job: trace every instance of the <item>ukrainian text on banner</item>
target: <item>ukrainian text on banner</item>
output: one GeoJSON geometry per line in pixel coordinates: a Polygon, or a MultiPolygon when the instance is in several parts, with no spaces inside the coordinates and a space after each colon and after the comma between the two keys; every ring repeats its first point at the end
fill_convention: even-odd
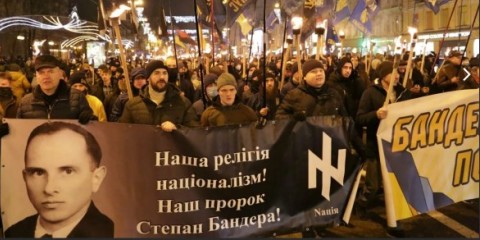
{"type": "Polygon", "coordinates": [[[385,161],[393,191],[395,214],[397,220],[404,219],[421,213],[425,213],[460,201],[479,197],[479,138],[478,134],[479,112],[479,106],[478,89],[473,90],[463,90],[434,95],[388,105],[388,117],[381,122],[377,134],[380,156],[385,161]]]}
{"type": "MultiPolygon", "coordinates": [[[[351,152],[347,131],[351,124],[351,119],[336,117],[314,117],[302,122],[284,121],[269,122],[263,129],[256,129],[254,125],[204,129],[192,129],[182,128],[171,133],[165,133],[153,126],[95,122],[81,127],[91,133],[98,142],[103,153],[100,165],[106,168],[103,182],[94,177],[96,185],[101,181],[101,186],[93,195],[93,202],[100,213],[113,221],[115,237],[189,237],[202,236],[225,237],[268,236],[296,231],[306,227],[339,222],[342,217],[354,178],[359,168],[359,161],[351,152]]],[[[32,207],[33,197],[27,197],[26,181],[22,176],[22,171],[25,167],[24,157],[27,140],[33,129],[46,122],[37,120],[7,119],[11,132],[2,139],[1,205],[3,213],[4,229],[13,236],[16,228],[24,238],[34,230],[18,229],[18,222],[41,211],[32,207]]],[[[31,140],[28,152],[41,149],[49,154],[44,160],[67,161],[78,158],[82,153],[74,154],[83,144],[72,145],[73,137],[64,137],[59,144],[50,144],[45,135],[42,141],[31,140]],[[55,154],[60,148],[65,158],[56,159],[55,154]]],[[[78,199],[85,195],[79,190],[73,191],[71,185],[62,185],[65,180],[56,183],[52,181],[42,188],[37,185],[36,189],[57,196],[54,200],[39,201],[51,213],[66,208],[72,196],[64,195],[70,191],[78,199]]],[[[30,166],[25,172],[27,180],[32,177],[44,178],[53,167],[30,166]]],[[[68,176],[75,176],[79,171],[73,164],[57,167],[68,176]]],[[[28,154],[28,161],[35,160],[36,164],[43,164],[40,157],[28,154]]]]}

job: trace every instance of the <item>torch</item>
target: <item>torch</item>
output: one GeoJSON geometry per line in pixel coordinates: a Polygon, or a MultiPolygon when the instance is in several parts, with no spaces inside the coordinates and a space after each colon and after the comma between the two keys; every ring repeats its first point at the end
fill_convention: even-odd
{"type": "Polygon", "coordinates": [[[325,32],[325,21],[317,21],[315,29],[315,33],[317,34],[317,40],[316,55],[315,59],[318,60],[321,56],[323,59],[323,52],[322,54],[323,49],[322,44],[322,37],[325,32]]]}
{"type": "Polygon", "coordinates": [[[293,17],[292,18],[292,31],[296,41],[295,46],[297,50],[297,60],[299,76],[299,79],[303,79],[303,73],[301,68],[300,49],[300,37],[301,29],[303,24],[303,20],[301,17],[297,16],[293,17]]]}
{"type": "Polygon", "coordinates": [[[412,61],[413,55],[413,51],[416,43],[417,37],[417,33],[416,35],[417,29],[412,27],[408,27],[408,32],[409,32],[411,36],[410,47],[409,57],[408,58],[406,70],[403,81],[403,87],[407,88],[407,83],[409,79],[411,68],[412,61]]]}
{"type": "Polygon", "coordinates": [[[246,79],[246,62],[245,49],[247,46],[247,40],[244,38],[241,39],[242,51],[242,79],[246,79]]]}
{"type": "Polygon", "coordinates": [[[127,89],[128,98],[131,99],[133,98],[133,94],[129,81],[129,74],[127,65],[126,60],[126,54],[123,47],[122,40],[119,27],[119,17],[126,11],[131,9],[131,8],[123,4],[120,5],[120,6],[112,11],[109,17],[111,20],[112,25],[115,33],[116,38],[119,48],[121,64],[124,71],[124,77],[125,85],[127,89]]]}
{"type": "Polygon", "coordinates": [[[291,46],[293,42],[293,40],[291,36],[289,36],[286,38],[286,42],[284,45],[284,49],[287,49],[283,52],[284,56],[283,55],[282,69],[281,80],[279,88],[280,90],[283,88],[285,77],[286,62],[290,52],[291,46]]]}

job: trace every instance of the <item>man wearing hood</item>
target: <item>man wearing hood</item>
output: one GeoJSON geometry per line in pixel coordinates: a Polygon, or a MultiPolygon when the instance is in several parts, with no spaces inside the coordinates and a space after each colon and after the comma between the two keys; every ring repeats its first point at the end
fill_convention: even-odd
{"type": "Polygon", "coordinates": [[[149,85],[143,89],[139,95],[128,101],[125,105],[122,115],[118,122],[127,123],[145,124],[154,125],[159,125],[163,131],[168,132],[175,130],[181,125],[189,127],[194,127],[199,126],[197,118],[189,100],[185,97],[181,95],[180,91],[172,84],[168,82],[169,76],[168,68],[162,61],[154,60],[149,63],[146,68],[149,85]]]}
{"type": "Polygon", "coordinates": [[[336,89],[341,96],[344,103],[349,116],[355,118],[357,112],[360,99],[365,89],[364,83],[360,77],[354,73],[354,67],[352,62],[350,58],[344,57],[338,63],[336,71],[331,74],[328,81],[334,89],[336,89]]]}

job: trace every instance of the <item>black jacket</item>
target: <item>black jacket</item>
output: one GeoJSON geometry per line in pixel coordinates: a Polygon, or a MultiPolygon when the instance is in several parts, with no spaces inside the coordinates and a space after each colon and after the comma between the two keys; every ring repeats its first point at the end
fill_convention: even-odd
{"type": "Polygon", "coordinates": [[[45,99],[45,95],[40,88],[40,86],[36,87],[33,92],[26,95],[22,98],[17,111],[17,118],[28,119],[78,119],[81,114],[90,114],[93,118],[93,112],[88,103],[83,93],[75,89],[70,89],[63,80],[61,80],[55,93],[56,97],[49,106],[45,99]]]}
{"type": "MultiPolygon", "coordinates": [[[[112,238],[114,235],[114,224],[112,220],[100,212],[95,206],[93,202],[91,202],[86,214],[76,226],[72,230],[67,237],[70,238],[98,237],[105,237],[112,238]]],[[[5,233],[5,238],[18,238],[22,237],[29,238],[33,238],[34,236],[38,214],[35,214],[24,219],[8,228],[5,233]]]]}

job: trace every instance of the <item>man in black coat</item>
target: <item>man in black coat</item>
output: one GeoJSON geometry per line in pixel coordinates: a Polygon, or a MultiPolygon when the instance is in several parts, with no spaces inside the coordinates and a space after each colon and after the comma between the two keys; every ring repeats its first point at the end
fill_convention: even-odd
{"type": "Polygon", "coordinates": [[[30,201],[38,213],[22,220],[7,229],[5,233],[5,237],[33,237],[37,238],[44,237],[62,238],[71,237],[113,237],[114,225],[112,221],[98,210],[91,200],[93,193],[97,192],[106,174],[106,166],[99,166],[102,155],[100,147],[93,135],[78,125],[64,122],[46,122],[35,128],[28,138],[25,153],[25,167],[23,175],[30,201]]]}

